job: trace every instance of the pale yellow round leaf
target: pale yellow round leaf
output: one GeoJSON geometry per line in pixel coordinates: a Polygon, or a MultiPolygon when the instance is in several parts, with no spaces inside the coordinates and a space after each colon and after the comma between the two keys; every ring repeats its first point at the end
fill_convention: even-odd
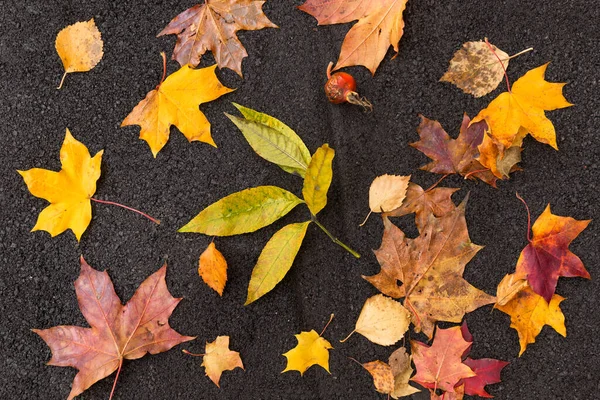
{"type": "Polygon", "coordinates": [[[406,196],[408,185],[410,180],[410,176],[386,175],[388,174],[377,177],[370,186],[369,195],[369,205],[372,212],[380,213],[381,212],[389,212],[401,206],[406,196]]]}
{"type": "Polygon", "coordinates": [[[408,329],[410,322],[410,314],[408,310],[398,302],[383,295],[379,294],[368,298],[363,307],[356,324],[355,332],[359,333],[374,343],[385,346],[392,345],[402,338],[404,334],[408,329]]]}
{"type": "Polygon", "coordinates": [[[56,38],[55,47],[63,63],[64,67],[66,73],[89,71],[98,64],[103,55],[103,42],[99,31],[95,24],[93,17],[92,19],[86,22],[78,22],[72,25],[66,27],[59,32],[56,38]]]}

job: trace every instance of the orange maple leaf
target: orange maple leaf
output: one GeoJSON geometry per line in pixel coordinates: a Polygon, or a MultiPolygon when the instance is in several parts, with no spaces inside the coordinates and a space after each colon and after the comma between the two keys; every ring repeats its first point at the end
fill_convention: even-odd
{"type": "Polygon", "coordinates": [[[308,0],[298,8],[311,15],[317,19],[319,25],[346,23],[358,20],[345,37],[339,58],[333,70],[354,65],[362,65],[369,69],[373,75],[386,54],[391,45],[397,54],[399,50],[399,42],[403,34],[404,23],[402,15],[408,0],[308,0]]]}
{"type": "Polygon", "coordinates": [[[72,399],[100,380],[118,370],[110,397],[112,397],[124,359],[139,359],[147,353],[154,354],[164,352],[181,343],[195,338],[181,335],[170,327],[168,320],[172,312],[181,300],[172,296],[168,291],[165,280],[166,264],[142,283],[127,304],[123,306],[115,292],[113,285],[106,271],[100,272],[92,269],[81,256],[81,271],[75,285],[79,307],[91,328],[85,328],[77,326],[58,326],[43,330],[33,329],[48,345],[52,351],[52,358],[48,365],[73,367],[79,370],[74,379],[68,399],[72,399]]]}

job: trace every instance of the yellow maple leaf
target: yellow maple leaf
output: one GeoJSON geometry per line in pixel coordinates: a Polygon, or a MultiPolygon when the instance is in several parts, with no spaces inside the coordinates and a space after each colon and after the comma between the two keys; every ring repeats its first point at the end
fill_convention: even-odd
{"type": "Polygon", "coordinates": [[[215,73],[216,65],[200,69],[194,69],[188,64],[166,78],[140,102],[122,122],[121,127],[132,125],[141,125],[140,138],[146,141],[150,147],[154,157],[168,142],[171,125],[176,125],[189,141],[201,141],[216,147],[210,132],[210,123],[206,117],[199,109],[200,104],[212,101],[234,90],[223,85],[218,79],[215,73]]]}
{"type": "Polygon", "coordinates": [[[223,371],[232,370],[238,367],[244,369],[242,361],[238,352],[229,349],[229,336],[218,336],[214,342],[206,343],[205,353],[202,364],[205,368],[206,374],[219,388],[219,382],[223,371]]]}
{"type": "Polygon", "coordinates": [[[59,90],[62,86],[65,78],[68,73],[89,71],[97,65],[103,56],[103,42],[99,31],[93,18],[86,22],[78,22],[72,25],[67,26],[59,32],[56,38],[55,45],[56,50],[63,64],[65,71],[58,88],[59,90]]]}
{"type": "Polygon", "coordinates": [[[543,297],[534,292],[531,288],[527,286],[516,294],[509,302],[504,305],[496,304],[496,308],[511,316],[511,327],[518,331],[520,346],[520,356],[526,349],[528,344],[534,343],[536,337],[541,331],[544,325],[549,325],[557,331],[561,336],[566,337],[566,328],[564,322],[564,316],[559,305],[565,299],[555,293],[548,304],[543,297]]]}
{"type": "Polygon", "coordinates": [[[43,230],[49,232],[53,237],[71,228],[78,241],[91,221],[91,203],[90,199],[96,191],[96,182],[99,178],[101,173],[100,167],[103,150],[100,151],[92,158],[87,148],[73,137],[67,128],[66,135],[60,151],[60,157],[62,168],[59,172],[38,168],[34,168],[26,171],[17,171],[23,178],[30,192],[35,196],[49,201],[51,204],[42,210],[32,231],[43,230]]]}
{"type": "Polygon", "coordinates": [[[320,336],[314,329],[309,332],[305,331],[295,335],[298,345],[289,351],[283,354],[288,360],[286,368],[282,372],[294,370],[298,371],[302,374],[310,367],[316,364],[322,366],[329,374],[329,349],[333,348],[329,341],[320,336]]]}
{"type": "Polygon", "coordinates": [[[565,83],[553,83],[545,81],[544,76],[548,63],[529,71],[515,82],[510,90],[501,94],[496,98],[472,120],[472,124],[485,119],[490,129],[490,134],[494,140],[504,148],[510,148],[519,134],[520,128],[524,129],[540,142],[548,144],[557,150],[556,135],[554,125],[545,115],[544,111],[548,111],[573,106],[563,97],[562,90],[565,83]]]}

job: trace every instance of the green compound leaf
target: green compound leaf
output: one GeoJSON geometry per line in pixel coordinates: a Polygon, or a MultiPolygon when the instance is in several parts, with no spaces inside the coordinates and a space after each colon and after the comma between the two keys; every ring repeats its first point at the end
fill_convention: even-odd
{"type": "Polygon", "coordinates": [[[269,225],[285,215],[303,201],[293,194],[281,188],[274,186],[259,186],[231,194],[212,204],[203,210],[187,224],[178,230],[181,232],[194,232],[214,236],[228,236],[252,232],[269,225]]]}
{"type": "Polygon", "coordinates": [[[333,175],[332,166],[332,161],[336,152],[326,144],[325,144],[316,151],[311,160],[304,182],[302,194],[312,214],[315,215],[323,209],[327,203],[327,193],[331,183],[333,175]]]}
{"type": "Polygon", "coordinates": [[[258,155],[267,160],[278,165],[286,172],[304,177],[311,159],[310,153],[306,146],[299,136],[290,128],[280,121],[266,114],[247,108],[235,103],[232,104],[243,114],[243,118],[224,113],[240,130],[250,145],[258,155]]]}
{"type": "Polygon", "coordinates": [[[291,267],[304,239],[310,221],[305,222],[290,224],[284,227],[274,234],[263,249],[255,266],[252,273],[248,289],[247,299],[245,305],[250,304],[270,291],[283,279],[291,267]]]}

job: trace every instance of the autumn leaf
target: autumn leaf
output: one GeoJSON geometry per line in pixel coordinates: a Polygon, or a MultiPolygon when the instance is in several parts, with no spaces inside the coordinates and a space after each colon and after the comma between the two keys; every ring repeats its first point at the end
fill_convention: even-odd
{"type": "Polygon", "coordinates": [[[420,186],[411,182],[408,186],[406,197],[401,206],[387,213],[383,216],[398,217],[414,213],[415,215],[415,224],[420,231],[424,228],[428,221],[430,216],[440,217],[455,209],[455,205],[451,199],[452,194],[459,190],[458,188],[450,188],[436,187],[432,189],[425,190],[420,186]]]}
{"type": "Polygon", "coordinates": [[[521,161],[522,142],[527,133],[527,129],[521,128],[516,136],[512,145],[506,149],[502,146],[497,144],[488,134],[484,134],[482,143],[478,146],[479,156],[475,159],[484,167],[490,170],[493,175],[500,179],[507,179],[510,173],[520,169],[517,164],[521,161]]]}
{"type": "Polygon", "coordinates": [[[303,197],[312,215],[316,215],[327,205],[327,194],[333,177],[332,162],[336,152],[325,143],[313,155],[306,174],[302,191],[303,197]]]}
{"type": "Polygon", "coordinates": [[[204,357],[201,366],[205,367],[206,374],[217,387],[221,387],[219,383],[221,376],[224,371],[230,371],[236,368],[244,369],[242,361],[238,352],[229,349],[230,336],[218,336],[215,341],[206,343],[205,352],[204,354],[195,354],[183,349],[183,353],[191,355],[204,357]]]}
{"type": "Polygon", "coordinates": [[[215,73],[216,65],[196,70],[189,65],[184,65],[177,71],[164,79],[164,74],[161,83],[147,94],[146,98],[141,101],[122,122],[121,127],[133,125],[141,126],[140,138],[148,143],[154,157],[166,144],[169,138],[171,125],[175,125],[182,132],[189,142],[200,141],[216,147],[210,132],[210,123],[206,117],[199,109],[200,104],[209,102],[235,90],[226,87],[219,81],[215,73]]]}
{"type": "Polygon", "coordinates": [[[90,267],[82,257],[80,277],[74,283],[80,310],[91,328],[84,328],[76,326],[58,326],[44,330],[33,329],[48,345],[52,351],[52,358],[48,365],[73,367],[79,370],[74,380],[68,399],[73,399],[98,381],[118,370],[113,387],[112,397],[124,359],[132,360],[142,358],[146,353],[155,354],[164,352],[181,343],[194,339],[194,337],[182,336],[170,327],[168,319],[181,299],[172,297],[167,288],[165,280],[166,264],[142,283],[127,304],[123,306],[115,292],[113,285],[106,271],[100,272],[90,267]]]}
{"type": "Polygon", "coordinates": [[[420,168],[430,172],[442,174],[459,174],[464,177],[472,179],[477,178],[495,187],[497,178],[477,160],[479,153],[478,146],[483,142],[487,126],[485,121],[473,124],[468,116],[464,114],[459,134],[456,139],[451,139],[439,122],[427,118],[421,115],[421,123],[417,129],[421,140],[410,144],[434,161],[420,168]]]}
{"type": "Polygon", "coordinates": [[[290,224],[276,232],[263,249],[253,270],[248,288],[247,299],[244,305],[248,305],[272,290],[285,276],[291,267],[303,241],[307,228],[311,221],[307,221],[300,223],[290,224]]]}
{"type": "Polygon", "coordinates": [[[232,104],[243,114],[244,118],[240,118],[226,113],[226,115],[240,130],[250,145],[257,154],[266,160],[276,164],[289,173],[297,175],[304,178],[311,160],[311,156],[309,151],[304,143],[298,135],[290,128],[282,122],[266,114],[247,108],[235,103],[232,104]]]}
{"type": "Polygon", "coordinates": [[[360,365],[366,370],[370,373],[373,379],[374,385],[377,392],[385,394],[390,394],[394,389],[394,376],[391,369],[390,365],[381,361],[377,360],[377,361],[368,362],[360,365]]]}
{"type": "Polygon", "coordinates": [[[90,199],[96,191],[96,181],[100,178],[101,170],[102,149],[92,158],[86,146],[75,139],[67,128],[65,138],[60,150],[61,170],[57,172],[39,168],[35,168],[25,171],[17,171],[23,178],[29,190],[34,196],[42,198],[51,203],[39,214],[36,224],[31,231],[43,230],[48,232],[53,237],[68,229],[72,230],[78,241],[90,223],[92,215],[90,199]]]}
{"type": "Polygon", "coordinates": [[[409,385],[410,378],[413,372],[411,365],[412,357],[406,353],[406,349],[404,347],[400,347],[391,354],[388,362],[391,368],[394,379],[394,389],[390,394],[392,398],[396,399],[400,397],[412,395],[413,394],[419,392],[419,390],[409,385]]]}
{"type": "Polygon", "coordinates": [[[470,343],[464,340],[460,327],[457,326],[446,329],[438,328],[431,346],[425,344],[411,339],[412,356],[417,370],[416,375],[410,379],[427,388],[435,390],[440,389],[446,392],[455,393],[455,387],[461,379],[472,377],[476,375],[471,368],[462,363],[462,356],[466,349],[470,347],[470,343]]]}
{"type": "Polygon", "coordinates": [[[462,363],[466,365],[476,374],[476,376],[464,379],[464,391],[466,395],[477,396],[488,398],[492,398],[492,396],[484,390],[486,385],[501,382],[500,374],[502,369],[510,363],[503,361],[489,358],[475,360],[467,357],[462,363]]]}
{"type": "Polygon", "coordinates": [[[533,291],[540,295],[549,303],[555,291],[556,285],[559,277],[582,277],[590,280],[590,275],[579,258],[568,249],[571,242],[587,227],[591,220],[576,220],[570,217],[563,217],[552,214],[549,204],[532,226],[533,238],[528,231],[529,244],[524,248],[520,255],[517,263],[516,272],[518,276],[526,277],[533,291]]]}
{"type": "Polygon", "coordinates": [[[219,67],[231,69],[242,76],[242,61],[248,54],[236,34],[238,30],[258,30],[269,27],[278,28],[266,16],[261,9],[265,1],[250,0],[206,0],[205,4],[198,4],[177,15],[157,36],[172,34],[177,34],[177,41],[172,58],[179,62],[181,66],[189,64],[195,67],[199,64],[202,56],[206,51],[211,51],[219,67]]]}
{"type": "Polygon", "coordinates": [[[62,61],[65,71],[58,87],[59,90],[62,86],[65,78],[68,73],[77,72],[86,72],[97,66],[103,55],[103,42],[99,31],[93,18],[86,22],[78,22],[62,29],[56,37],[55,46],[57,52],[62,61]]]}
{"type": "Polygon", "coordinates": [[[497,288],[497,299],[495,307],[501,305],[505,305],[513,299],[517,294],[519,292],[529,286],[527,280],[522,278],[516,274],[507,274],[502,280],[499,284],[497,288]]]}
{"type": "Polygon", "coordinates": [[[564,316],[559,305],[565,299],[555,293],[548,304],[544,298],[533,291],[529,286],[520,291],[505,305],[496,305],[496,308],[507,314],[511,317],[511,327],[518,331],[520,346],[519,357],[526,349],[528,344],[534,343],[537,336],[541,331],[544,325],[549,325],[561,335],[566,338],[566,328],[564,322],[564,316]]]}
{"type": "Polygon", "coordinates": [[[269,225],[285,215],[303,201],[290,192],[275,186],[259,186],[231,194],[208,206],[178,231],[181,232],[194,232],[217,236],[228,236],[252,232],[269,225]]]}
{"type": "Polygon", "coordinates": [[[199,264],[198,273],[206,284],[222,296],[227,279],[227,263],[224,257],[220,251],[216,249],[214,242],[211,242],[205,251],[201,255],[199,259],[199,264]]]}
{"type": "Polygon", "coordinates": [[[294,348],[283,354],[287,359],[287,363],[286,368],[281,373],[294,370],[300,372],[301,376],[309,368],[314,365],[318,365],[322,367],[329,373],[329,350],[333,348],[329,341],[322,337],[327,327],[333,318],[333,313],[328,323],[319,335],[315,330],[305,331],[295,335],[298,343],[294,348]]]}
{"type": "Polygon", "coordinates": [[[495,298],[486,294],[468,283],[462,276],[466,265],[482,247],[471,243],[468,233],[465,218],[466,198],[458,207],[440,217],[429,216],[429,220],[420,231],[420,235],[415,239],[407,239],[403,232],[384,217],[384,234],[381,247],[376,251],[376,256],[382,267],[380,273],[374,276],[365,278],[377,288],[384,293],[398,297],[405,297],[404,306],[412,313],[412,321],[417,332],[423,331],[428,337],[432,337],[436,321],[460,322],[465,314],[487,304],[495,302],[495,298]],[[402,281],[402,286],[397,285],[397,281],[402,281]]]}
{"type": "Polygon", "coordinates": [[[501,94],[497,97],[471,121],[472,124],[485,120],[489,126],[490,134],[495,141],[504,148],[510,148],[522,127],[538,141],[548,144],[558,150],[555,129],[552,123],[545,115],[545,111],[568,107],[572,105],[564,97],[562,93],[563,83],[553,83],[545,81],[544,76],[548,63],[529,71],[515,82],[510,90],[501,94]]]}
{"type": "Polygon", "coordinates": [[[369,190],[369,205],[371,212],[380,213],[390,212],[400,207],[405,199],[410,179],[410,176],[386,175],[376,177],[372,183],[369,190]]]}
{"type": "Polygon", "coordinates": [[[358,21],[347,34],[342,45],[342,49],[334,70],[353,65],[363,65],[374,74],[391,45],[397,54],[399,50],[399,42],[403,34],[404,24],[402,15],[408,0],[308,0],[298,8],[318,19],[318,25],[325,25],[358,21]]]}
{"type": "Polygon", "coordinates": [[[402,338],[410,325],[410,313],[398,302],[388,297],[378,294],[367,299],[362,309],[356,324],[355,328],[342,342],[346,341],[353,333],[358,333],[362,335],[372,342],[384,346],[392,345],[402,338]]]}

